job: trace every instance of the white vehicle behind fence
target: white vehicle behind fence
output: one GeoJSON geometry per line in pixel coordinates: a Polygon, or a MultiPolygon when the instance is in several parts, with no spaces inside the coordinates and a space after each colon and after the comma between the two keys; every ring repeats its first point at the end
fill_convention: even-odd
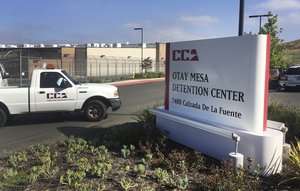
{"type": "Polygon", "coordinates": [[[285,89],[288,90],[292,88],[300,88],[300,65],[294,65],[290,67],[289,67],[287,71],[286,72],[284,82],[285,89]]]}
{"type": "Polygon", "coordinates": [[[9,116],[28,113],[47,112],[62,112],[83,111],[85,118],[90,121],[99,121],[103,119],[107,116],[107,108],[111,107],[114,112],[120,108],[121,104],[117,87],[106,84],[82,84],[71,76],[65,71],[61,69],[55,69],[50,65],[45,69],[37,69],[33,70],[29,87],[0,87],[0,127],[4,126],[9,116]]]}

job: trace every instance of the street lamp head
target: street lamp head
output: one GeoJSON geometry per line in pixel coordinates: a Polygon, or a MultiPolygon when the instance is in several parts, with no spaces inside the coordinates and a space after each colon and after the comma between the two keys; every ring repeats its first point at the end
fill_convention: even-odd
{"type": "Polygon", "coordinates": [[[270,17],[274,15],[271,14],[266,14],[262,16],[266,17],[270,17]]]}
{"type": "Polygon", "coordinates": [[[134,28],[134,30],[143,30],[143,28],[134,28]]]}
{"type": "Polygon", "coordinates": [[[260,17],[258,18],[265,17],[269,17],[273,15],[271,14],[264,14],[260,15],[250,15],[249,18],[255,18],[260,17]]]}
{"type": "Polygon", "coordinates": [[[269,17],[273,15],[270,13],[267,14],[257,15],[250,15],[249,18],[259,18],[260,19],[259,22],[259,31],[258,29],[260,35],[261,25],[262,16],[263,17],[269,17]]]}

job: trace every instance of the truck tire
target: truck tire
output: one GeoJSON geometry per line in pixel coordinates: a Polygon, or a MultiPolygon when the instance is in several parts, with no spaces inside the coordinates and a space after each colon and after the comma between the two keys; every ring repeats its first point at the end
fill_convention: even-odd
{"type": "Polygon", "coordinates": [[[0,127],[4,126],[7,120],[7,115],[5,111],[1,108],[0,109],[0,127]]]}
{"type": "Polygon", "coordinates": [[[86,104],[84,108],[84,112],[85,118],[89,121],[101,121],[107,114],[107,107],[102,101],[96,100],[92,100],[86,104]]]}

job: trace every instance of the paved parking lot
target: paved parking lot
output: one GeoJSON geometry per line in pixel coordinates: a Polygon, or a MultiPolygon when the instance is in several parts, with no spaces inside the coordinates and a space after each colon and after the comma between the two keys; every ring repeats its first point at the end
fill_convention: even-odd
{"type": "Polygon", "coordinates": [[[300,90],[290,91],[278,90],[280,91],[270,91],[269,94],[269,103],[274,102],[280,103],[288,106],[289,107],[298,107],[300,110],[300,90]]]}

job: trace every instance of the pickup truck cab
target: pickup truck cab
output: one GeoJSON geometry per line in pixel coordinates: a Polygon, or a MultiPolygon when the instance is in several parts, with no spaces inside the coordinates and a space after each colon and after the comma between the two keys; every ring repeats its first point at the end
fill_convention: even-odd
{"type": "Polygon", "coordinates": [[[28,113],[47,112],[62,112],[83,111],[85,118],[90,121],[99,121],[103,119],[107,116],[107,108],[111,107],[113,112],[120,108],[121,104],[117,87],[106,84],[82,84],[62,69],[35,69],[32,73],[30,84],[28,87],[0,87],[0,127],[5,124],[9,116],[28,113]]]}

